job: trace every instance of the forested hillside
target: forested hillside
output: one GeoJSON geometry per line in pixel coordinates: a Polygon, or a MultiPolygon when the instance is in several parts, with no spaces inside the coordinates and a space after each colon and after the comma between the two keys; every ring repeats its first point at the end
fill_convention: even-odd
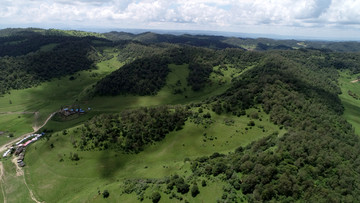
{"type": "MultiPolygon", "coordinates": [[[[54,78],[73,74],[79,71],[94,68],[94,63],[100,59],[93,41],[97,38],[87,37],[82,38],[69,36],[61,36],[43,35],[27,31],[25,31],[6,37],[0,37],[0,79],[0,93],[3,94],[12,89],[19,89],[28,88],[54,78]]],[[[108,42],[103,39],[96,39],[106,43],[108,42]]]]}
{"type": "MultiPolygon", "coordinates": [[[[214,159],[210,158],[205,163],[193,162],[198,166],[193,169],[194,173],[206,174],[205,167],[212,166],[217,163],[222,163],[226,166],[222,172],[228,174],[228,170],[242,173],[240,188],[252,201],[266,201],[270,200],[285,201],[292,201],[303,199],[310,201],[359,201],[359,184],[358,180],[359,174],[358,156],[360,143],[351,126],[341,116],[343,109],[341,102],[337,95],[341,93],[336,81],[338,75],[335,69],[328,66],[324,67],[317,65],[319,61],[315,60],[304,65],[295,63],[291,60],[292,56],[299,56],[299,51],[291,53],[287,52],[288,57],[284,58],[280,53],[269,53],[260,64],[238,80],[228,92],[218,98],[225,105],[230,105],[231,111],[241,108],[247,108],[252,105],[260,104],[265,111],[270,114],[271,121],[287,128],[289,132],[280,138],[273,136],[262,140],[249,146],[245,149],[238,149],[235,154],[214,159]],[[343,160],[350,160],[344,163],[343,160]]],[[[307,53],[306,56],[313,56],[317,53],[307,53]]]]}
{"type": "Polygon", "coordinates": [[[352,66],[337,66],[336,61],[346,60],[343,54],[332,53],[310,50],[280,51],[263,53],[257,59],[257,65],[242,76],[235,78],[232,87],[223,94],[206,102],[211,102],[212,110],[219,114],[242,112],[247,109],[259,105],[269,115],[272,122],[287,129],[288,133],[279,138],[275,133],[244,148],[240,146],[235,152],[228,155],[220,154],[215,154],[209,157],[202,157],[191,161],[192,175],[181,177],[181,183],[172,182],[174,178],[158,180],[168,188],[164,192],[172,191],[175,183],[179,195],[187,193],[191,184],[201,177],[223,180],[231,185],[231,189],[225,186],[222,201],[239,201],[238,190],[245,194],[248,201],[286,201],[290,202],[301,200],[321,202],[338,201],[350,202],[359,201],[359,183],[358,178],[360,174],[359,155],[360,140],[348,122],[342,117],[343,111],[343,106],[338,96],[341,92],[337,82],[338,76],[337,68],[347,68],[356,72],[359,68],[352,66]]]}

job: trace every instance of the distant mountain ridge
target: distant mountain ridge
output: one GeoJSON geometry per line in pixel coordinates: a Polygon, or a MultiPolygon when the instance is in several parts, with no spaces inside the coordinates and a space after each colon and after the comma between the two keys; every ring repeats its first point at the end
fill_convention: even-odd
{"type": "Polygon", "coordinates": [[[304,40],[275,39],[265,38],[236,37],[226,36],[221,36],[221,32],[207,32],[210,34],[183,34],[186,33],[172,31],[161,33],[151,32],[143,30],[139,30],[136,32],[129,30],[129,32],[119,31],[114,31],[102,33],[73,30],[45,29],[35,28],[9,28],[0,30],[0,38],[14,36],[33,36],[31,35],[55,36],[92,37],[103,38],[113,41],[121,41],[125,40],[136,41],[147,44],[156,43],[166,43],[187,45],[211,48],[214,49],[237,48],[242,48],[248,50],[264,51],[265,50],[284,50],[308,48],[315,49],[326,49],[337,52],[360,52],[360,42],[354,41],[350,41],[304,40]],[[144,32],[138,33],[141,31],[146,31],[144,32]]]}

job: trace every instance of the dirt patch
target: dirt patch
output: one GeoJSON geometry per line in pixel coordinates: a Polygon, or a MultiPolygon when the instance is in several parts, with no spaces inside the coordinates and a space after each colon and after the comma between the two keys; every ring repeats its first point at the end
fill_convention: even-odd
{"type": "Polygon", "coordinates": [[[351,81],[351,83],[354,83],[359,82],[359,79],[351,81]]]}
{"type": "Polygon", "coordinates": [[[34,115],[34,122],[32,127],[35,133],[38,129],[39,130],[38,124],[39,112],[35,112],[34,115]]]}

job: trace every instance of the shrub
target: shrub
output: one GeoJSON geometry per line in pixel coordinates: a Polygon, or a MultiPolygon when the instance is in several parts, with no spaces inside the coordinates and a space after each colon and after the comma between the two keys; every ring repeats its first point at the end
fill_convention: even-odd
{"type": "Polygon", "coordinates": [[[207,185],[206,181],[204,180],[202,180],[202,187],[206,187],[207,185]]]}
{"type": "Polygon", "coordinates": [[[188,184],[184,183],[179,183],[181,184],[176,184],[177,189],[177,193],[178,192],[182,194],[186,194],[189,190],[189,186],[190,187],[188,184]]]}
{"type": "Polygon", "coordinates": [[[191,193],[192,197],[196,197],[200,192],[198,187],[197,184],[194,184],[191,189],[191,193]]]}
{"type": "Polygon", "coordinates": [[[161,197],[160,193],[158,192],[154,192],[151,197],[153,203],[156,203],[160,201],[161,197]]]}
{"type": "Polygon", "coordinates": [[[251,126],[255,126],[255,122],[253,121],[248,121],[250,122],[246,125],[251,126]]]}
{"type": "Polygon", "coordinates": [[[109,194],[108,190],[104,190],[103,194],[103,198],[108,198],[110,194],[109,194]]]}

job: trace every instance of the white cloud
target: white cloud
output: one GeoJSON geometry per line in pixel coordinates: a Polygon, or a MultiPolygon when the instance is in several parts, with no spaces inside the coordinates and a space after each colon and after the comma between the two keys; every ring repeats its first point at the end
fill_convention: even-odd
{"type": "Polygon", "coordinates": [[[0,27],[29,26],[45,24],[56,28],[58,24],[71,26],[124,28],[129,27],[137,28],[153,26],[164,29],[171,28],[201,29],[242,31],[244,27],[260,30],[268,26],[281,27],[285,29],[299,28],[304,27],[320,28],[331,27],[341,29],[348,27],[355,29],[360,29],[360,15],[358,11],[360,0],[194,0],[188,1],[176,0],[172,1],[160,0],[31,0],[27,1],[19,0],[0,0],[0,27]]]}

